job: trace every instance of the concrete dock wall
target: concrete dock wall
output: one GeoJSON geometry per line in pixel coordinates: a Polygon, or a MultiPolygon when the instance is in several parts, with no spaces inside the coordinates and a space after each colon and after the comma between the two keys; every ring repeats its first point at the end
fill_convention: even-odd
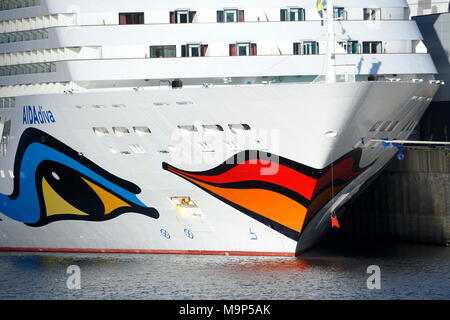
{"type": "Polygon", "coordinates": [[[442,245],[450,245],[450,152],[443,150],[422,149],[405,150],[406,159],[402,161],[395,159],[383,173],[357,198],[346,206],[344,215],[340,220],[341,229],[339,231],[333,230],[333,235],[347,239],[367,239],[379,241],[395,241],[442,245]]]}

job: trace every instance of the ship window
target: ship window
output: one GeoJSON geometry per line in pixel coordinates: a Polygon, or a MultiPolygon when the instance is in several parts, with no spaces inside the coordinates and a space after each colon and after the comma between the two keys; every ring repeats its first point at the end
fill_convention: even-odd
{"type": "Polygon", "coordinates": [[[348,54],[360,54],[361,52],[361,44],[357,41],[342,41],[338,44],[346,50],[348,54]]]}
{"type": "Polygon", "coordinates": [[[196,44],[189,44],[185,45],[181,45],[181,53],[182,57],[201,57],[205,56],[208,48],[208,45],[196,44]]]}
{"type": "Polygon", "coordinates": [[[176,57],[176,46],[174,45],[168,45],[164,46],[150,46],[150,57],[153,58],[159,58],[176,57]]]}
{"type": "Polygon", "coordinates": [[[170,22],[171,24],[180,23],[192,23],[195,17],[196,13],[196,11],[184,10],[178,10],[170,12],[170,22]]]}
{"type": "Polygon", "coordinates": [[[133,13],[119,13],[119,24],[121,25],[140,24],[144,24],[144,12],[135,12],[133,13]]]}
{"type": "Polygon", "coordinates": [[[0,108],[14,108],[15,106],[15,98],[13,97],[7,97],[5,98],[0,98],[0,108]]]}
{"type": "Polygon", "coordinates": [[[241,133],[246,131],[250,131],[251,129],[249,125],[247,124],[231,124],[228,126],[231,131],[235,134],[241,133]]]}
{"type": "Polygon", "coordinates": [[[375,123],[369,130],[370,132],[374,132],[375,131],[381,126],[382,122],[383,121],[379,121],[375,123]]]}
{"type": "Polygon", "coordinates": [[[217,12],[217,22],[244,22],[245,18],[244,17],[244,10],[230,9],[226,9],[218,11],[217,12]]]}
{"type": "Polygon", "coordinates": [[[20,8],[31,7],[40,5],[40,0],[5,0],[0,2],[0,11],[9,10],[20,8]]]}
{"type": "Polygon", "coordinates": [[[315,41],[303,41],[305,42],[294,43],[294,47],[293,49],[294,55],[312,55],[319,54],[319,43],[315,41]]]}
{"type": "Polygon", "coordinates": [[[5,157],[7,149],[8,146],[11,129],[11,120],[3,117],[0,117],[0,132],[2,132],[2,134],[0,140],[0,155],[5,157]]]}
{"type": "Polygon", "coordinates": [[[302,8],[291,8],[289,9],[281,9],[280,12],[280,20],[283,21],[304,21],[305,19],[305,10],[302,8]]]}
{"type": "Polygon", "coordinates": [[[364,20],[381,20],[381,9],[379,8],[364,8],[364,20]]]}
{"type": "Polygon", "coordinates": [[[381,54],[382,52],[382,42],[380,41],[372,41],[370,42],[363,42],[363,54],[381,54]]]}
{"type": "Polygon", "coordinates": [[[151,135],[151,130],[147,127],[143,126],[138,126],[140,127],[133,127],[134,132],[139,136],[151,135]]]}
{"type": "Polygon", "coordinates": [[[128,129],[129,128],[123,127],[113,127],[113,131],[115,135],[119,136],[123,136],[131,134],[130,133],[128,129]]]}
{"type": "Polygon", "coordinates": [[[230,56],[247,56],[251,55],[252,56],[257,55],[257,44],[253,43],[237,43],[235,44],[230,44],[230,56]]]}
{"type": "Polygon", "coordinates": [[[0,67],[0,76],[22,75],[23,74],[43,73],[46,72],[56,72],[56,63],[36,63],[32,64],[26,64],[16,65],[4,66],[0,67]]]}
{"type": "Polygon", "coordinates": [[[219,125],[203,125],[204,130],[208,132],[220,132],[224,131],[223,127],[219,125]]]}
{"type": "Polygon", "coordinates": [[[136,154],[145,154],[146,152],[145,150],[141,145],[137,144],[132,144],[128,146],[130,147],[130,149],[136,154]]]}
{"type": "Polygon", "coordinates": [[[382,132],[386,130],[389,125],[390,127],[391,121],[385,121],[379,129],[380,132],[382,132]]]}
{"type": "Polygon", "coordinates": [[[107,128],[103,127],[94,127],[93,129],[94,133],[98,136],[105,136],[109,134],[109,130],[108,132],[107,128]]]}
{"type": "Polygon", "coordinates": [[[399,122],[400,121],[394,121],[396,122],[392,122],[386,129],[386,131],[393,131],[397,126],[399,122]]]}
{"type": "Polygon", "coordinates": [[[347,10],[346,12],[345,8],[340,7],[342,8],[334,8],[334,18],[337,19],[343,20],[347,20],[347,10]]]}
{"type": "Polygon", "coordinates": [[[198,132],[198,131],[195,125],[179,125],[178,128],[180,131],[185,132],[198,132]]]}
{"type": "Polygon", "coordinates": [[[177,23],[188,23],[189,19],[188,20],[189,12],[190,11],[176,11],[176,17],[177,23]]]}

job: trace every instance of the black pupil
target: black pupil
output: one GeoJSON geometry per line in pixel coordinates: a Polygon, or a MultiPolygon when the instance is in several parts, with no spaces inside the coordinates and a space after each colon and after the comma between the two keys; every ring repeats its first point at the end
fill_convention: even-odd
{"type": "MultiPolygon", "coordinates": [[[[95,192],[82,178],[78,172],[68,167],[53,161],[44,161],[40,166],[40,170],[42,175],[57,194],[71,205],[81,211],[87,214],[97,216],[101,216],[105,214],[105,208],[101,199],[95,192]]],[[[61,212],[62,215],[67,212],[61,212]]]]}

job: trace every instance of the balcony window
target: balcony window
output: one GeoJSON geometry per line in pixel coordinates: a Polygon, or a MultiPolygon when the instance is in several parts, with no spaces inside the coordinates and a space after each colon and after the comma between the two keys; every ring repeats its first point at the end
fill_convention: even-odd
{"type": "Polygon", "coordinates": [[[232,9],[225,9],[223,10],[217,11],[217,22],[244,22],[245,19],[244,10],[232,9]]]}
{"type": "Polygon", "coordinates": [[[379,8],[364,8],[364,20],[381,20],[381,9],[379,8]]]}
{"type": "Polygon", "coordinates": [[[382,42],[380,41],[373,41],[371,42],[363,42],[363,54],[381,54],[382,52],[382,42]]]}
{"type": "Polygon", "coordinates": [[[176,46],[174,45],[167,45],[163,46],[150,46],[150,57],[153,58],[161,58],[176,57],[176,46]]]}
{"type": "Polygon", "coordinates": [[[208,45],[200,44],[188,44],[186,45],[182,45],[181,48],[181,53],[182,57],[202,57],[206,56],[207,48],[208,50],[208,45]]]}
{"type": "Polygon", "coordinates": [[[256,56],[257,54],[257,44],[255,43],[237,43],[235,44],[230,44],[230,56],[256,56]]]}
{"type": "Polygon", "coordinates": [[[359,42],[357,41],[343,41],[338,43],[350,54],[360,54],[361,52],[361,46],[359,42]]]}
{"type": "Polygon", "coordinates": [[[280,12],[280,20],[283,21],[304,21],[305,19],[305,10],[301,8],[291,8],[289,9],[281,9],[280,12]]]}
{"type": "Polygon", "coordinates": [[[319,54],[319,46],[318,42],[314,41],[306,41],[298,43],[294,43],[294,55],[314,55],[319,54]]]}
{"type": "Polygon", "coordinates": [[[144,13],[142,12],[139,12],[135,13],[119,13],[119,24],[121,25],[140,24],[144,24],[144,13]]]}
{"type": "Polygon", "coordinates": [[[337,19],[343,20],[347,20],[347,13],[345,9],[346,8],[334,8],[334,18],[337,19]]]}
{"type": "Polygon", "coordinates": [[[178,10],[170,12],[170,22],[171,24],[180,23],[192,23],[195,17],[196,13],[196,11],[184,10],[178,10]]]}

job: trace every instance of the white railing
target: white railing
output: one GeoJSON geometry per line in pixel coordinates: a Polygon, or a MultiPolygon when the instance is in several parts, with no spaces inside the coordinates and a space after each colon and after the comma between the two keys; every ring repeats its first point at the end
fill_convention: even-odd
{"type": "Polygon", "coordinates": [[[52,62],[70,60],[95,59],[102,59],[102,47],[87,46],[85,47],[70,47],[52,48],[27,51],[4,53],[0,53],[0,66],[4,66],[39,63],[52,62]]]}
{"type": "Polygon", "coordinates": [[[77,25],[77,13],[61,13],[59,14],[53,14],[38,16],[28,17],[16,19],[6,20],[0,21],[0,33],[8,33],[21,31],[25,31],[37,29],[42,29],[52,27],[69,26],[73,26],[77,25]]]}

